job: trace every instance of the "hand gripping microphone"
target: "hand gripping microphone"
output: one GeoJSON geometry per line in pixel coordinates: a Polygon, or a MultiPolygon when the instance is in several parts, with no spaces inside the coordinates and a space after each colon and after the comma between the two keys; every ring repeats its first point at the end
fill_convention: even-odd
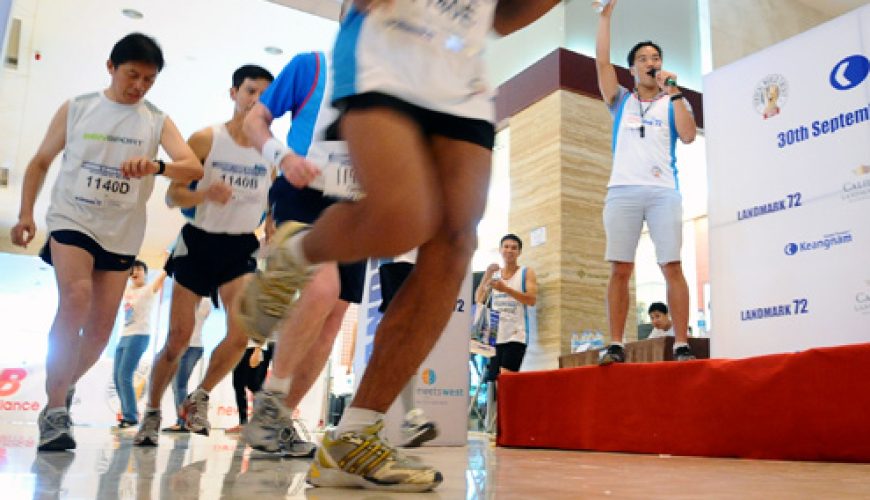
{"type": "MultiPolygon", "coordinates": [[[[664,82],[666,86],[676,86],[677,82],[673,78],[669,77],[664,82]]],[[[647,72],[648,75],[654,78],[655,78],[656,74],[661,70],[654,68],[647,72]]]]}

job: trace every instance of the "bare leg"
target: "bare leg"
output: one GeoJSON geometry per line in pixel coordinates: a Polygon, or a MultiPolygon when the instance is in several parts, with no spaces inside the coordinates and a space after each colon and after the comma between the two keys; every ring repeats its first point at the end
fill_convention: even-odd
{"type": "MultiPolygon", "coordinates": [[[[467,274],[471,257],[476,246],[476,227],[483,213],[490,174],[491,152],[470,143],[437,137],[432,140],[431,150],[436,168],[443,217],[437,231],[420,249],[415,267],[391,303],[377,330],[373,353],[351,406],[381,412],[386,411],[436,343],[452,313],[460,287],[467,274]]],[[[355,139],[348,125],[348,140],[355,139]]]]}
{"type": "Polygon", "coordinates": [[[607,293],[608,318],[611,341],[622,343],[624,336],[625,325],[627,317],[630,297],[629,290],[629,285],[634,266],[634,263],[624,262],[612,262],[611,273],[607,293]]]}
{"type": "MultiPolygon", "coordinates": [[[[336,264],[330,263],[320,267],[302,292],[299,299],[293,306],[281,327],[273,361],[272,376],[280,378],[294,377],[293,386],[298,385],[295,378],[298,371],[298,366],[304,364],[307,369],[317,371],[317,373],[303,375],[314,380],[323,366],[314,364],[310,358],[309,351],[321,342],[325,323],[338,302],[339,288],[338,270],[336,264]]],[[[341,317],[338,321],[340,326],[341,317]]]]}
{"type": "Polygon", "coordinates": [[[78,366],[73,379],[73,385],[96,363],[109,341],[117,316],[123,294],[129,275],[129,271],[94,271],[92,284],[93,300],[88,319],[83,330],[78,366]]]}
{"type": "Polygon", "coordinates": [[[195,319],[195,310],[202,298],[181,285],[175,282],[173,288],[172,300],[170,308],[170,324],[166,342],[162,350],[158,353],[153,366],[149,388],[149,394],[148,407],[153,408],[160,408],[160,404],[166,389],[177,371],[180,359],[188,347],[193,331],[195,319]]]}
{"type": "Polygon", "coordinates": [[[67,392],[73,383],[79,364],[79,355],[81,347],[80,331],[84,327],[90,312],[93,295],[93,258],[87,251],[74,246],[61,244],[52,239],[49,243],[57,282],[59,298],[58,309],[49,333],[46,366],[46,390],[48,398],[46,409],[64,407],[67,392]]]}
{"type": "Polygon", "coordinates": [[[661,266],[667,285],[667,292],[668,306],[672,317],[675,336],[675,341],[683,343],[687,342],[688,337],[689,305],[689,289],[682,270],[680,261],[665,264],[661,266]]]}
{"type": "Polygon", "coordinates": [[[310,389],[316,379],[322,371],[329,357],[343,318],[348,307],[348,302],[338,301],[324,323],[319,335],[306,354],[295,367],[292,372],[292,381],[291,388],[285,401],[285,405],[289,408],[296,408],[310,389]]]}
{"type": "Polygon", "coordinates": [[[237,295],[244,287],[249,275],[244,275],[222,285],[219,290],[221,298],[226,307],[227,315],[227,334],[223,341],[216,347],[211,356],[208,368],[202,382],[199,387],[206,391],[210,391],[235,368],[244,355],[248,341],[246,334],[239,326],[235,316],[236,312],[235,303],[237,295]]]}
{"type": "Polygon", "coordinates": [[[337,203],[327,209],[319,218],[303,241],[304,254],[311,262],[351,262],[374,256],[394,256],[408,251],[430,239],[438,228],[445,208],[430,154],[425,154],[429,147],[415,123],[402,114],[388,109],[353,110],[342,118],[342,133],[349,139],[348,143],[360,183],[367,196],[356,203],[337,203]]]}

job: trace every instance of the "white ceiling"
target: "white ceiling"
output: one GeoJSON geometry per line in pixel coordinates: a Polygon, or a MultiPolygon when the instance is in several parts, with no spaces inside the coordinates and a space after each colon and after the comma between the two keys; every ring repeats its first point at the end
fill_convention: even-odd
{"type": "Polygon", "coordinates": [[[337,20],[339,16],[340,6],[343,0],[268,0],[275,3],[298,10],[320,16],[328,19],[337,20]]]}

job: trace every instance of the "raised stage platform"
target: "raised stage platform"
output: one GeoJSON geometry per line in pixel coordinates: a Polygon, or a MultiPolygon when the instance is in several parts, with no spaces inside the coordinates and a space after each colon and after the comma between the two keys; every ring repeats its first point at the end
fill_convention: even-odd
{"type": "Polygon", "coordinates": [[[547,371],[504,374],[499,378],[499,428],[497,445],[504,446],[719,457],[734,457],[768,459],[870,462],[870,388],[870,344],[859,344],[734,360],[700,360],[688,362],[632,363],[604,367],[590,366],[547,371]]]}

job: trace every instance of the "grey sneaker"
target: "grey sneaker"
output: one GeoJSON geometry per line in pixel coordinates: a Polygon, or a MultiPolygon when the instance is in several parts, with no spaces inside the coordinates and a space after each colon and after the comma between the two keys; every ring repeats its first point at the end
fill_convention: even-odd
{"type": "Polygon", "coordinates": [[[434,421],[429,420],[421,409],[415,408],[406,415],[401,428],[404,440],[401,446],[411,448],[420,446],[424,443],[433,439],[438,436],[438,430],[434,421]]]}
{"type": "Polygon", "coordinates": [[[281,225],[273,238],[270,251],[266,259],[265,270],[256,274],[247,284],[238,303],[237,315],[243,329],[250,339],[261,344],[270,338],[277,324],[284,316],[299,290],[308,282],[316,266],[302,266],[295,261],[286,245],[292,236],[307,229],[307,225],[294,222],[288,222],[281,225]]]}
{"type": "Polygon", "coordinates": [[[378,435],[383,427],[383,422],[379,421],[373,425],[358,432],[348,432],[336,437],[329,431],[324,436],[322,445],[318,450],[308,472],[307,480],[310,484],[320,487],[353,487],[387,491],[408,492],[420,492],[432,490],[442,482],[443,478],[442,474],[433,468],[405,457],[378,435]]]}
{"type": "Polygon", "coordinates": [[[203,389],[197,389],[187,396],[182,404],[181,415],[185,422],[185,427],[192,432],[203,435],[208,436],[210,429],[210,424],[207,417],[209,396],[203,389]]]}
{"type": "Polygon", "coordinates": [[[76,443],[73,437],[72,426],[68,411],[64,408],[55,408],[48,410],[44,408],[40,413],[38,418],[39,436],[39,443],[37,449],[40,451],[62,451],[76,448],[76,443]]]}
{"type": "Polygon", "coordinates": [[[157,446],[159,437],[159,431],[161,419],[161,414],[160,410],[146,410],[141,422],[140,427],[133,440],[134,445],[139,446],[157,446]]]}
{"type": "Polygon", "coordinates": [[[286,395],[276,391],[268,391],[264,390],[257,393],[255,397],[253,414],[249,423],[244,426],[242,437],[245,443],[257,450],[272,453],[280,453],[286,457],[296,458],[311,457],[317,448],[313,443],[303,440],[296,431],[291,411],[282,403],[286,395]]]}
{"type": "Polygon", "coordinates": [[[674,350],[674,360],[678,361],[682,361],[695,360],[696,357],[689,346],[680,346],[674,350]]]}

